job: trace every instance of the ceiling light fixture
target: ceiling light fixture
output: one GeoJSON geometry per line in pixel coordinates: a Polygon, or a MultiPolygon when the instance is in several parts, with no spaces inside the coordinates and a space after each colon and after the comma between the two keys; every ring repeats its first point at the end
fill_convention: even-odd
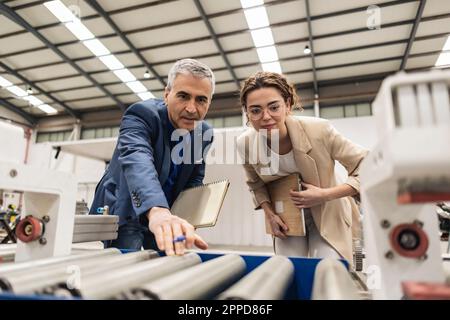
{"type": "Polygon", "coordinates": [[[304,54],[310,54],[311,53],[311,49],[310,49],[309,45],[306,45],[304,49],[304,54]]]}

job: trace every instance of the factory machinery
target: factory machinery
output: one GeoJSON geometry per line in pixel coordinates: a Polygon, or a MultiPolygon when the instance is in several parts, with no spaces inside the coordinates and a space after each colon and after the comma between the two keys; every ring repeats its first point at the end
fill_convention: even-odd
{"type": "MultiPolygon", "coordinates": [[[[435,70],[431,72],[412,74],[400,73],[385,80],[372,106],[378,130],[379,142],[362,163],[360,172],[361,186],[361,198],[364,215],[363,219],[364,241],[367,261],[366,266],[372,294],[374,299],[394,299],[411,298],[450,299],[450,287],[445,284],[445,268],[440,241],[438,218],[436,212],[436,204],[450,200],[450,105],[449,101],[450,71],[435,70]]],[[[444,207],[441,203],[441,216],[445,216],[444,207]]]]}
{"type": "MultiPolygon", "coordinates": [[[[286,298],[289,290],[297,285],[294,280],[295,272],[294,264],[289,258],[275,255],[267,259],[249,272],[245,259],[238,254],[227,254],[202,262],[201,256],[193,251],[181,256],[160,256],[157,252],[150,250],[139,251],[123,254],[117,249],[111,248],[98,251],[61,257],[48,258],[0,266],[0,295],[11,294],[23,296],[32,295],[68,299],[107,299],[174,300],[213,299],[230,300],[273,300],[286,298]]],[[[359,299],[358,292],[344,264],[339,260],[325,259],[318,263],[315,274],[313,299],[359,299]]]]}
{"type": "MultiPolygon", "coordinates": [[[[17,244],[0,247],[0,255],[7,257],[14,253],[15,263],[0,263],[0,295],[40,295],[79,299],[205,299],[246,300],[284,299],[298,284],[298,274],[306,271],[297,266],[294,258],[278,256],[267,257],[257,267],[250,267],[244,256],[233,254],[220,255],[206,260],[203,253],[189,252],[182,256],[161,256],[157,252],[149,250],[125,253],[113,248],[82,252],[72,250],[73,242],[114,239],[117,235],[117,218],[106,215],[90,216],[75,216],[76,182],[69,174],[0,162],[0,189],[23,192],[23,208],[16,228],[17,244]]],[[[449,97],[450,72],[433,71],[419,74],[398,74],[385,80],[373,105],[373,109],[378,128],[379,142],[362,163],[360,175],[364,233],[366,283],[373,299],[450,299],[450,284],[449,266],[444,264],[440,244],[439,223],[435,208],[438,203],[441,228],[447,230],[448,206],[444,203],[450,200],[450,109],[449,97]]],[[[364,299],[344,264],[340,260],[324,259],[316,262],[310,295],[312,299],[364,299]]],[[[99,208],[106,214],[109,208],[99,208]]]]}
{"type": "Polygon", "coordinates": [[[77,186],[75,178],[67,173],[32,167],[15,163],[0,162],[0,190],[12,190],[17,194],[21,194],[23,201],[20,212],[20,216],[15,218],[14,234],[9,230],[8,238],[17,244],[0,245],[0,261],[7,261],[15,260],[17,262],[49,257],[63,256],[71,254],[72,243],[117,239],[118,216],[108,216],[108,208],[98,208],[100,215],[75,215],[77,186]]]}

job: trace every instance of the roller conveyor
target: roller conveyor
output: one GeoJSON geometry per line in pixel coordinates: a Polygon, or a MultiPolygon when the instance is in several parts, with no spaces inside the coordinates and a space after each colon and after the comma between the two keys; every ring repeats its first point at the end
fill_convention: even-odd
{"type": "Polygon", "coordinates": [[[34,268],[31,273],[29,270],[24,270],[0,277],[0,289],[13,292],[16,294],[31,294],[35,292],[39,292],[43,288],[61,282],[69,283],[71,281],[83,281],[85,277],[91,274],[99,272],[107,272],[114,269],[130,265],[154,258],[159,257],[156,251],[150,250],[146,250],[122,255],[95,256],[86,259],[70,261],[52,266],[34,268]]]}
{"type": "Polygon", "coordinates": [[[56,295],[78,297],[88,299],[106,299],[115,296],[128,289],[176,272],[202,262],[197,253],[189,253],[182,256],[169,256],[138,263],[133,265],[115,269],[107,272],[100,272],[84,277],[79,288],[70,289],[65,282],[60,283],[52,288],[48,288],[46,292],[56,295]]]}
{"type": "Polygon", "coordinates": [[[294,277],[294,264],[286,257],[277,255],[270,258],[220,295],[218,299],[231,300],[276,300],[283,299],[289,286],[292,282],[294,277]]]}
{"type": "Polygon", "coordinates": [[[206,299],[214,297],[236,281],[243,275],[246,269],[246,264],[243,258],[238,255],[230,254],[217,258],[213,259],[187,269],[151,282],[142,282],[144,285],[132,288],[128,294],[128,298],[133,299],[147,299],[170,300],[182,299],[183,300],[206,299]]]}

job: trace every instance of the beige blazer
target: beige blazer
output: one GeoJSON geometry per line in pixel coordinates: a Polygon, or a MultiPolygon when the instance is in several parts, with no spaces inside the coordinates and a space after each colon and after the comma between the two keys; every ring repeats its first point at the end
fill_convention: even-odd
{"type": "MultiPolygon", "coordinates": [[[[348,172],[348,177],[345,183],[351,186],[359,192],[360,185],[358,172],[360,163],[367,154],[367,150],[353,143],[341,135],[327,120],[310,117],[299,117],[287,116],[286,125],[292,144],[296,163],[304,182],[323,188],[329,188],[337,185],[335,174],[335,160],[339,161],[348,172]]],[[[351,219],[359,216],[358,209],[353,199],[346,197],[326,202],[311,208],[313,219],[322,237],[344,258],[352,264],[352,220],[359,224],[359,219],[351,219]]],[[[245,156],[244,168],[246,173],[247,183],[253,195],[255,205],[255,209],[259,209],[262,202],[271,200],[264,183],[274,180],[275,176],[262,175],[261,170],[264,166],[257,158],[249,164],[251,146],[259,143],[260,136],[255,129],[249,127],[238,139],[237,147],[241,155],[245,156]]],[[[357,231],[360,227],[354,227],[353,231],[357,231]]]]}

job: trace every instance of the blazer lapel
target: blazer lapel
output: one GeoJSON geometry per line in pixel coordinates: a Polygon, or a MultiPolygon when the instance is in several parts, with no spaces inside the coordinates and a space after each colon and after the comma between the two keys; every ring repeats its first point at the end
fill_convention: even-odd
{"type": "Polygon", "coordinates": [[[315,186],[320,187],[320,180],[316,163],[314,159],[308,155],[312,148],[311,144],[303,127],[300,122],[291,116],[286,117],[286,124],[290,139],[293,147],[294,153],[294,158],[296,162],[300,172],[302,180],[307,183],[315,186]]]}
{"type": "Polygon", "coordinates": [[[170,156],[170,144],[169,140],[168,133],[166,130],[168,123],[168,113],[167,109],[165,109],[161,117],[162,121],[162,133],[164,141],[163,140],[164,143],[163,158],[158,169],[159,175],[159,180],[161,185],[164,185],[168,177],[170,169],[170,165],[171,161],[170,156]]]}

